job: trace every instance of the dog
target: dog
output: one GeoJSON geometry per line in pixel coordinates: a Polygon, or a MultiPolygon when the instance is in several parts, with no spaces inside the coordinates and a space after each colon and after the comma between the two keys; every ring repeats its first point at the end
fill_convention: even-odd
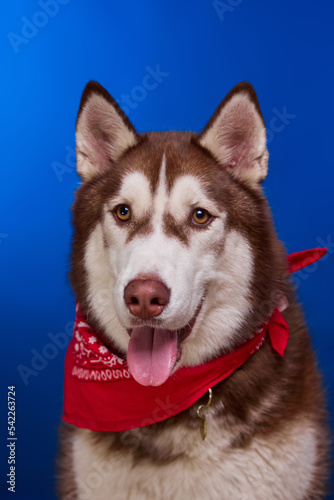
{"type": "Polygon", "coordinates": [[[201,133],[171,131],[139,134],[107,91],[96,82],[89,82],[83,93],[76,123],[77,171],[83,182],[77,191],[73,211],[74,234],[70,278],[78,305],[74,339],[66,360],[69,373],[65,378],[66,401],[59,459],[59,498],[69,500],[268,500],[316,500],[324,498],[328,476],[329,436],[324,393],[301,308],[297,302],[284,247],[278,240],[262,185],[269,167],[265,125],[254,88],[248,83],[240,83],[229,92],[201,133]],[[155,412],[149,397],[154,394],[155,412]]]}

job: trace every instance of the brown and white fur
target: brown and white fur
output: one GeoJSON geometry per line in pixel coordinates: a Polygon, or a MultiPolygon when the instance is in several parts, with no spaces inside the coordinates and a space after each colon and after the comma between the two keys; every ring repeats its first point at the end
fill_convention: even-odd
{"type": "Polygon", "coordinates": [[[207,413],[208,434],[204,442],[200,436],[201,421],[196,414],[197,404],[208,401],[206,396],[190,409],[160,423],[126,432],[98,433],[63,424],[59,473],[59,497],[64,500],[268,500],[316,500],[324,498],[328,467],[328,431],[322,388],[303,315],[295,299],[291,280],[287,272],[285,250],[277,238],[268,205],[261,188],[268,166],[266,131],[256,95],[249,83],[238,84],[224,99],[202,133],[166,132],[139,134],[104,88],[91,81],[83,93],[77,121],[77,170],[84,182],[77,192],[73,210],[74,234],[71,281],[75,294],[90,323],[111,340],[122,356],[126,357],[132,327],[143,325],[181,331],[189,324],[193,325],[190,334],[181,342],[174,370],[182,366],[197,365],[230,351],[251,338],[285,296],[291,304],[283,313],[290,327],[290,338],[285,357],[281,358],[267,341],[253,357],[230,377],[213,388],[213,401],[207,413]],[[124,299],[124,290],[131,281],[147,278],[161,281],[170,291],[170,300],[159,315],[144,320],[133,315],[124,299]],[[209,212],[209,222],[202,225],[195,224],[191,214],[199,207],[209,212]],[[118,220],[114,212],[122,203],[131,208],[131,218],[125,222],[118,220]]]}

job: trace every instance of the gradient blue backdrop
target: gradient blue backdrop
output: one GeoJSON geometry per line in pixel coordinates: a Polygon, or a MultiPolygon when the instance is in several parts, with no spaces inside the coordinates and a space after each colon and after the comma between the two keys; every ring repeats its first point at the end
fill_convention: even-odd
{"type": "Polygon", "coordinates": [[[1,46],[1,207],[0,242],[2,295],[1,300],[0,497],[13,498],[6,490],[6,386],[15,384],[17,393],[17,499],[54,500],[54,460],[57,444],[57,427],[61,416],[64,348],[50,348],[52,334],[69,331],[74,312],[74,300],[67,280],[71,236],[70,209],[79,180],[75,172],[73,154],[75,121],[81,93],[88,80],[97,79],[117,99],[122,100],[122,93],[135,96],[128,115],[139,131],[155,129],[189,129],[198,131],[203,127],[224,95],[238,82],[248,79],[256,89],[269,131],[270,168],[265,190],[272,207],[278,233],[290,252],[329,244],[329,257],[298,278],[298,292],[304,307],[328,393],[330,409],[334,411],[333,330],[333,199],[333,110],[334,106],[333,67],[333,3],[329,1],[274,1],[228,0],[218,9],[212,1],[113,1],[63,0],[46,15],[38,1],[3,2],[0,8],[1,46]],[[158,64],[165,74],[155,88],[144,92],[140,87],[149,67],[154,70],[158,64]],[[18,371],[20,364],[31,369],[34,356],[43,352],[49,356],[24,382],[18,371]],[[280,113],[289,115],[283,122],[275,119],[280,113]]]}

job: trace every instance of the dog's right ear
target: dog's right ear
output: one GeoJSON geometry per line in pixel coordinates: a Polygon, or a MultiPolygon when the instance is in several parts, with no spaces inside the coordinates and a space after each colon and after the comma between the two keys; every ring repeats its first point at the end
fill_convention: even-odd
{"type": "Polygon", "coordinates": [[[86,85],[82,96],[77,119],[76,132],[77,172],[84,181],[88,181],[97,175],[108,170],[113,163],[116,162],[125,151],[139,143],[139,137],[133,126],[114,100],[104,88],[96,82],[92,81],[86,85]]]}

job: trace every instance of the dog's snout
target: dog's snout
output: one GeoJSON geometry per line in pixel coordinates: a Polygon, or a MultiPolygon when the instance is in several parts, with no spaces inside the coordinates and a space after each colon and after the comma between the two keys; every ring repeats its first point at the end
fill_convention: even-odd
{"type": "Polygon", "coordinates": [[[147,320],[153,317],[159,316],[165,308],[169,302],[170,292],[163,282],[159,280],[142,278],[133,280],[127,285],[124,291],[124,300],[131,314],[144,320],[147,320]]]}

